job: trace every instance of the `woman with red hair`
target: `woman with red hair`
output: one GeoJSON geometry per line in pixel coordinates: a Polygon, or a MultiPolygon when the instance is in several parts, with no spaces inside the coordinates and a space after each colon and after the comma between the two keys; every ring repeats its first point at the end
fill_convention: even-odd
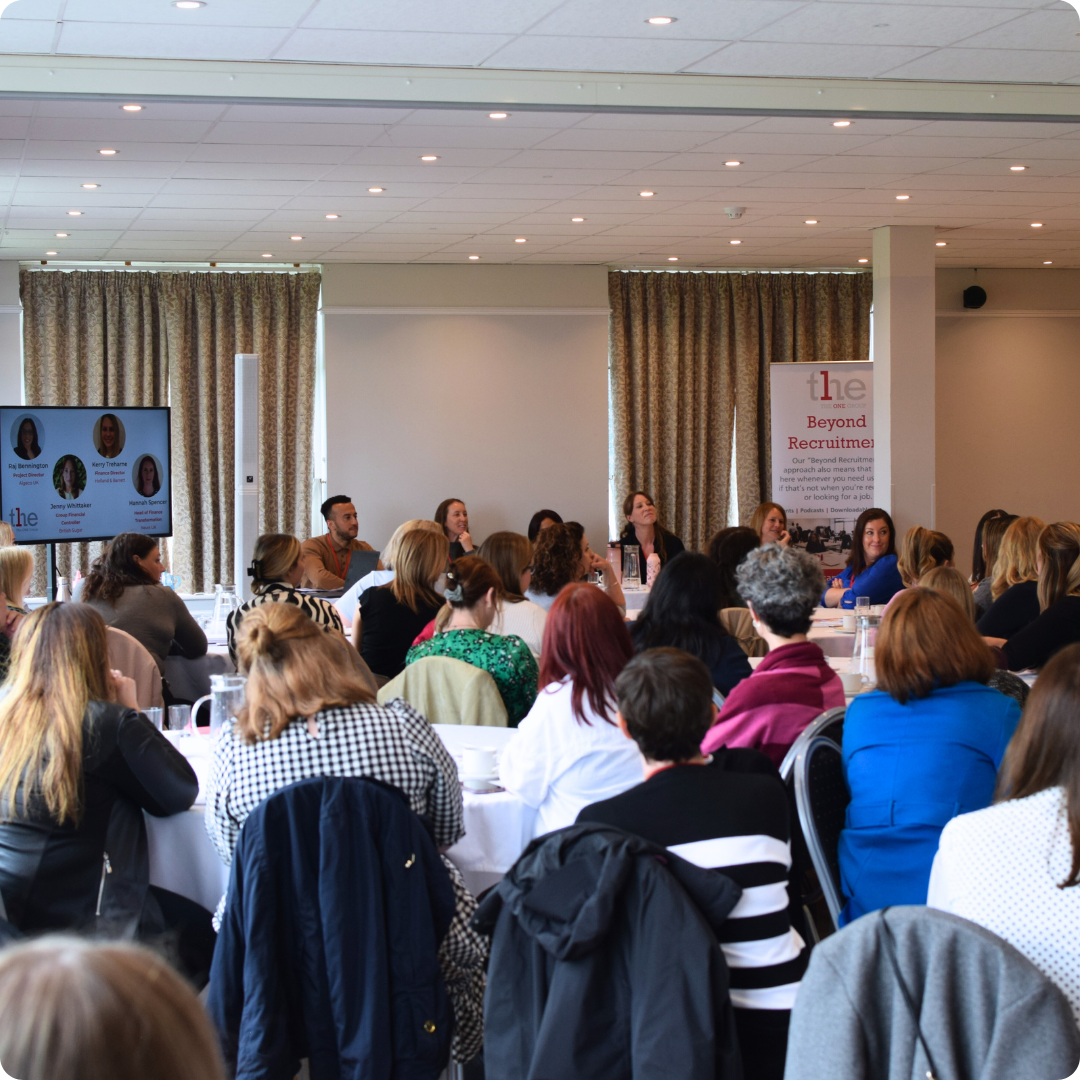
{"type": "Polygon", "coordinates": [[[569,584],[562,589],[548,613],[543,636],[539,683],[542,687],[533,706],[500,758],[500,778],[505,787],[538,811],[533,835],[539,835],[573,824],[582,807],[621,793],[641,782],[641,756],[635,744],[624,737],[616,723],[615,680],[635,651],[616,603],[592,584],[569,584]]]}

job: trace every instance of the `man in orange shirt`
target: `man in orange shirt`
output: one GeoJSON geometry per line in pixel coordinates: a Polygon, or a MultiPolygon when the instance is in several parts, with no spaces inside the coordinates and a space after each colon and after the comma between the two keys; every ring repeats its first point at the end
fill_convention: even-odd
{"type": "Polygon", "coordinates": [[[343,589],[345,580],[352,554],[356,550],[373,551],[372,545],[356,539],[359,528],[356,509],[349,496],[338,495],[328,498],[320,508],[328,529],[327,535],[310,538],[302,543],[301,556],[304,568],[302,587],[329,590],[343,589]]]}

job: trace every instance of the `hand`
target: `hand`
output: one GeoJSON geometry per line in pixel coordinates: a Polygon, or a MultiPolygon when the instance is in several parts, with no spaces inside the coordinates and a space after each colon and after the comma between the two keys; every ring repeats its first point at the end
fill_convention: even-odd
{"type": "Polygon", "coordinates": [[[828,588],[843,588],[843,582],[842,577],[838,576],[830,580],[828,584],[828,588]]]}
{"type": "Polygon", "coordinates": [[[983,639],[988,646],[992,648],[1001,649],[1006,643],[1007,639],[996,637],[988,637],[984,636],[983,639]]]}
{"type": "Polygon", "coordinates": [[[790,533],[786,530],[784,530],[779,537],[777,542],[780,546],[785,548],[789,545],[791,538],[790,533]]]}
{"type": "Polygon", "coordinates": [[[466,553],[472,552],[474,546],[470,533],[466,530],[459,534],[458,540],[466,553]]]}
{"type": "Polygon", "coordinates": [[[137,700],[134,680],[115,669],[110,669],[110,675],[112,682],[113,695],[116,702],[132,709],[138,710],[139,706],[137,700]]]}
{"type": "Polygon", "coordinates": [[[614,575],[614,571],[609,561],[590,549],[589,554],[589,567],[590,571],[599,571],[606,582],[614,575]]]}

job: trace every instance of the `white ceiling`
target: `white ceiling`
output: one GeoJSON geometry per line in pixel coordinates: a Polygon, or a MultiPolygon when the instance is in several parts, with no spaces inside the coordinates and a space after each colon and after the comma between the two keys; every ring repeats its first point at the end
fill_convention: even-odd
{"type": "Polygon", "coordinates": [[[266,252],[276,261],[467,262],[471,253],[486,261],[657,265],[676,255],[683,266],[854,267],[871,252],[871,229],[886,224],[933,224],[948,246],[938,250],[940,265],[1080,266],[1080,124],[857,119],[849,129],[835,129],[829,119],[518,112],[499,122],[478,111],[338,107],[148,103],[141,114],[124,114],[116,102],[0,100],[0,257],[63,260],[259,261],[266,252]],[[728,205],[747,208],[738,221],[724,215],[728,205]],[[101,157],[100,148],[116,148],[116,157],[101,157]]]}
{"type": "Polygon", "coordinates": [[[1080,18],[1064,0],[875,0],[487,0],[209,0],[205,8],[182,12],[165,0],[14,0],[0,18],[0,53],[17,53],[232,60],[275,60],[363,64],[740,75],[956,80],[1057,83],[1080,83],[1080,18]],[[649,26],[645,19],[660,14],[677,18],[666,27],[649,26]]]}

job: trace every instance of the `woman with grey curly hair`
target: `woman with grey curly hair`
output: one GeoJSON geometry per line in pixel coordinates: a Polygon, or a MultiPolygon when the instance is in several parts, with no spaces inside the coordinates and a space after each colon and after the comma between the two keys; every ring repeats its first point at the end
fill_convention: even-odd
{"type": "Polygon", "coordinates": [[[702,752],[709,753],[723,745],[760,749],[778,765],[796,738],[814,718],[829,708],[845,705],[844,689],[837,675],[829,666],[820,648],[806,638],[825,582],[819,562],[797,548],[771,544],[749,553],[737,571],[738,588],[751,614],[756,632],[769,644],[769,652],[754,672],[733,689],[702,744],[702,752]]]}

